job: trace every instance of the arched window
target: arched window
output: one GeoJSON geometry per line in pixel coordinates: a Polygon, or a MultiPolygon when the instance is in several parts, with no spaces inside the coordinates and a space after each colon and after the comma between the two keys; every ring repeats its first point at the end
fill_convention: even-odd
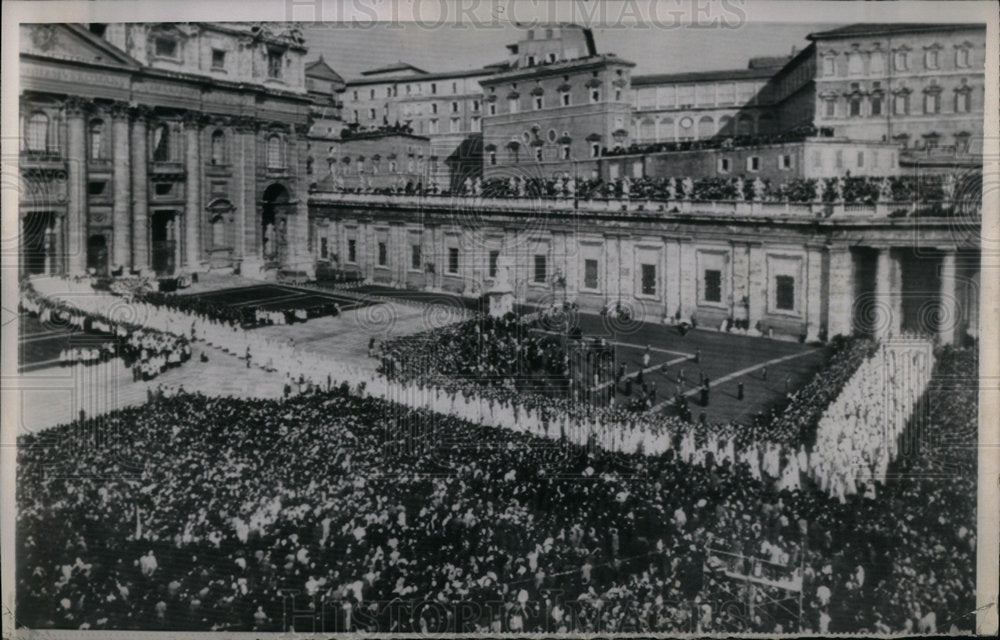
{"type": "Polygon", "coordinates": [[[642,120],[639,124],[638,136],[640,140],[646,142],[656,140],[656,126],[654,120],[646,118],[642,120]]]}
{"type": "Polygon", "coordinates": [[[712,137],[715,133],[715,124],[713,118],[709,116],[704,116],[699,119],[697,131],[697,137],[700,139],[707,139],[712,137]]]}
{"type": "Polygon", "coordinates": [[[104,122],[100,120],[95,120],[90,125],[90,156],[91,160],[99,160],[104,158],[104,122]]]}
{"type": "Polygon", "coordinates": [[[267,168],[282,168],[282,144],[280,136],[273,134],[267,140],[267,145],[266,149],[267,153],[267,168]]]}
{"type": "Polygon", "coordinates": [[[225,148],[225,133],[221,130],[217,130],[212,134],[211,145],[211,163],[215,165],[225,164],[226,157],[225,148]]]}
{"type": "Polygon", "coordinates": [[[46,114],[39,112],[32,115],[28,122],[26,139],[27,141],[27,148],[31,151],[45,152],[48,148],[48,137],[49,119],[46,114]]]}
{"type": "Polygon", "coordinates": [[[753,121],[751,117],[747,115],[742,115],[738,117],[737,124],[737,135],[745,136],[753,134],[753,121]]]}
{"type": "Polygon", "coordinates": [[[314,171],[314,161],[312,157],[308,157],[306,163],[306,167],[307,175],[313,175],[314,171]]]}
{"type": "Polygon", "coordinates": [[[212,239],[212,247],[223,247],[227,246],[226,229],[226,223],[224,218],[222,215],[218,215],[211,221],[212,239]]]}

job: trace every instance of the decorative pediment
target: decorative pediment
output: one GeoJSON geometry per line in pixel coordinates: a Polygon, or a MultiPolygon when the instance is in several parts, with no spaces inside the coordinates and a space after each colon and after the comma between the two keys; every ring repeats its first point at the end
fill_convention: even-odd
{"type": "Polygon", "coordinates": [[[124,70],[134,70],[140,67],[138,62],[119,49],[79,25],[63,23],[51,24],[22,24],[20,28],[20,54],[35,55],[62,60],[121,67],[124,70]]]}

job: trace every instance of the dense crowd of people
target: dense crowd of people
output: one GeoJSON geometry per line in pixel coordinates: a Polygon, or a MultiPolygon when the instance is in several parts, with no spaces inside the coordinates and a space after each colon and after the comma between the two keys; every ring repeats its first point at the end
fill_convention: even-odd
{"type": "Polygon", "coordinates": [[[19,622],[34,628],[303,631],[604,633],[613,631],[934,633],[972,629],[974,616],[976,387],[948,382],[978,376],[974,350],[940,353],[919,443],[890,467],[884,490],[876,497],[850,496],[844,504],[813,488],[791,491],[774,478],[757,478],[742,460],[687,464],[673,450],[651,457],[560,443],[381,400],[346,385],[278,401],[212,398],[184,393],[19,440],[17,597],[19,622]],[[725,570],[757,576],[751,581],[726,577],[725,570]],[[802,620],[797,611],[798,588],[802,588],[802,620]],[[117,448],[101,445],[113,435],[117,448]]]}
{"type": "MultiPolygon", "coordinates": [[[[479,317],[450,327],[390,340],[382,344],[380,373],[406,389],[441,389],[452,398],[434,409],[480,421],[504,412],[526,432],[619,451],[658,455],[673,449],[686,463],[703,464],[707,458],[746,462],[755,478],[777,478],[788,489],[798,489],[809,478],[842,501],[860,491],[858,483],[848,481],[858,460],[886,453],[879,439],[872,436],[862,439],[856,430],[836,431],[826,426],[816,436],[820,425],[842,425],[845,404],[859,415],[870,397],[854,391],[865,388],[870,377],[857,375],[859,369],[882,371],[890,350],[878,349],[873,341],[861,338],[835,339],[826,365],[812,380],[748,424],[693,422],[684,392],[679,389],[673,401],[677,410],[673,416],[648,412],[654,391],[639,377],[633,381],[616,368],[611,379],[595,377],[592,388],[610,392],[597,403],[580,402],[582,387],[570,395],[570,357],[560,341],[532,330],[530,325],[516,320],[479,317]],[[850,401],[840,398],[848,386],[850,401]],[[564,386],[551,385],[553,376],[564,386]]],[[[931,362],[924,361],[919,371],[897,385],[913,398],[925,389],[931,362]]],[[[702,393],[707,394],[711,385],[703,382],[702,393]]],[[[901,428],[897,423],[891,435],[895,438],[901,428]]],[[[906,418],[906,409],[894,414],[906,418]]]]}
{"type": "Polygon", "coordinates": [[[544,393],[564,393],[568,382],[568,360],[558,338],[531,331],[511,315],[503,318],[481,316],[431,331],[396,338],[381,343],[381,372],[396,379],[411,380],[418,377],[428,384],[446,384],[451,380],[466,380],[479,385],[501,387],[517,393],[525,390],[544,393]]]}
{"type": "Polygon", "coordinates": [[[39,318],[42,323],[70,327],[75,331],[107,336],[109,341],[101,345],[69,346],[61,350],[59,358],[61,366],[86,366],[106,363],[116,357],[121,358],[126,367],[132,369],[134,379],[150,380],[167,369],[178,366],[190,358],[191,348],[188,338],[162,330],[148,328],[137,322],[122,321],[108,316],[98,305],[86,305],[86,297],[72,296],[65,299],[45,295],[35,289],[28,280],[20,284],[20,309],[39,318]]]}

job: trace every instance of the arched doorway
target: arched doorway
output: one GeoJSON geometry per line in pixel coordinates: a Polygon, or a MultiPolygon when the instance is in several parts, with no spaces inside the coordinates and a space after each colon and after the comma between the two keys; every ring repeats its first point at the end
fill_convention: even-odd
{"type": "Polygon", "coordinates": [[[176,267],[177,233],[176,213],[172,211],[159,211],[153,214],[150,229],[152,268],[157,275],[172,275],[176,267]]]}
{"type": "Polygon", "coordinates": [[[57,270],[55,244],[55,229],[57,217],[51,212],[43,211],[32,211],[21,217],[21,243],[20,270],[21,276],[51,273],[57,270]]]}
{"type": "Polygon", "coordinates": [[[282,185],[277,182],[266,188],[262,196],[261,209],[261,255],[265,264],[280,264],[284,257],[288,209],[290,198],[288,190],[282,185]]]}
{"type": "Polygon", "coordinates": [[[87,265],[88,271],[92,271],[97,275],[104,276],[108,275],[108,249],[106,236],[102,234],[95,234],[88,237],[87,246],[87,265]]]}

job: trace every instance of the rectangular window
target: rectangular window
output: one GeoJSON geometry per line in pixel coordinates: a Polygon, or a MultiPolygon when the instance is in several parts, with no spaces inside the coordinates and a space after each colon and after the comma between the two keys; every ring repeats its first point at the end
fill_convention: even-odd
{"type": "Polygon", "coordinates": [[[794,311],[795,307],[795,300],[794,277],[786,275],[780,275],[775,277],[775,307],[779,310],[794,311]]]}
{"type": "Polygon", "coordinates": [[[721,173],[729,173],[731,169],[730,161],[729,158],[719,158],[718,163],[718,171],[721,173]]]}
{"type": "Polygon", "coordinates": [[[157,38],[155,41],[155,50],[157,56],[173,58],[177,58],[177,41],[171,38],[157,38]]]}
{"type": "Polygon", "coordinates": [[[352,263],[357,263],[356,244],[356,239],[348,239],[348,251],[347,262],[352,263]]]}
{"type": "Polygon", "coordinates": [[[387,246],[385,242],[378,242],[378,266],[387,266],[387,246]]]}
{"type": "Polygon", "coordinates": [[[498,266],[499,251],[494,250],[489,252],[489,263],[488,267],[489,273],[489,278],[497,278],[498,266]]]}
{"type": "Polygon", "coordinates": [[[880,116],[882,113],[882,101],[881,97],[873,96],[870,101],[871,109],[871,116],[880,116]]]}
{"type": "Polygon", "coordinates": [[[488,112],[490,116],[496,115],[496,104],[494,103],[490,103],[489,106],[488,112]]]}
{"type": "Polygon", "coordinates": [[[971,105],[970,92],[966,90],[965,92],[957,93],[955,101],[955,111],[961,113],[966,113],[971,111],[971,105]]]}
{"type": "Polygon", "coordinates": [[[497,156],[495,151],[491,151],[490,153],[489,151],[489,164],[494,167],[497,163],[497,156]]]}
{"type": "Polygon", "coordinates": [[[835,166],[839,169],[843,168],[843,150],[837,150],[835,154],[835,166]]]}
{"type": "Polygon", "coordinates": [[[547,268],[546,255],[542,254],[536,254],[534,257],[534,274],[533,281],[536,283],[545,283],[547,279],[547,268]]]}
{"type": "Polygon", "coordinates": [[[538,96],[534,97],[534,106],[535,110],[541,110],[543,107],[543,99],[541,96],[538,96]]]}
{"type": "Polygon", "coordinates": [[[543,161],[543,148],[541,147],[535,147],[535,159],[540,162],[543,161]]]}
{"type": "Polygon", "coordinates": [[[107,183],[106,181],[90,181],[88,184],[88,195],[94,197],[98,197],[104,194],[107,183]]]}
{"type": "Polygon", "coordinates": [[[836,117],[836,104],[835,100],[825,100],[825,117],[836,117]]]}
{"type": "Polygon", "coordinates": [[[211,64],[213,69],[218,70],[224,69],[225,65],[226,51],[218,49],[212,49],[212,60],[211,64]]]}
{"type": "Polygon", "coordinates": [[[643,295],[656,295],[656,266],[652,264],[641,264],[641,291],[643,295]]]}
{"type": "Polygon", "coordinates": [[[517,113],[519,109],[519,104],[518,99],[514,98],[508,99],[508,109],[510,113],[517,113]]]}
{"type": "Polygon", "coordinates": [[[584,288],[594,290],[598,289],[599,284],[599,280],[598,276],[599,272],[598,267],[598,260],[594,259],[584,259],[584,288]]]}
{"type": "Polygon", "coordinates": [[[320,239],[320,255],[321,259],[328,259],[328,238],[324,237],[320,239]]]}
{"type": "Polygon", "coordinates": [[[282,52],[275,50],[268,51],[268,78],[277,79],[281,77],[283,57],[282,52]]]}
{"type": "Polygon", "coordinates": [[[377,117],[377,112],[375,108],[371,108],[370,110],[369,108],[369,119],[374,121],[377,117]]]}
{"type": "Polygon", "coordinates": [[[571,149],[570,145],[566,144],[561,147],[561,158],[564,160],[569,160],[571,157],[571,149]]]}
{"type": "Polygon", "coordinates": [[[857,167],[861,169],[864,165],[864,152],[862,151],[858,151],[856,160],[857,162],[857,167]]]}
{"type": "Polygon", "coordinates": [[[703,299],[708,302],[721,302],[722,298],[722,288],[721,271],[713,269],[705,269],[703,279],[704,292],[703,299]]]}
{"type": "Polygon", "coordinates": [[[591,146],[591,157],[596,158],[600,156],[600,145],[597,143],[593,143],[591,146]]]}
{"type": "Polygon", "coordinates": [[[571,94],[568,92],[563,92],[561,95],[561,102],[562,106],[570,106],[571,102],[571,94]]]}
{"type": "Polygon", "coordinates": [[[593,90],[591,93],[591,102],[594,103],[599,103],[600,101],[600,91],[598,90],[593,90]]]}
{"type": "Polygon", "coordinates": [[[452,118],[450,121],[450,133],[456,133],[460,132],[461,128],[461,122],[459,118],[452,118]]]}
{"type": "Polygon", "coordinates": [[[412,244],[411,247],[411,268],[414,270],[420,270],[422,265],[421,246],[420,244],[412,244]]]}
{"type": "Polygon", "coordinates": [[[861,114],[861,98],[855,98],[850,100],[850,106],[849,110],[850,116],[855,117],[859,117],[861,114]]]}
{"type": "Polygon", "coordinates": [[[431,83],[430,87],[431,93],[432,94],[436,94],[437,90],[436,89],[436,83],[431,83]]]}
{"type": "Polygon", "coordinates": [[[458,274],[459,270],[459,249],[455,247],[448,248],[448,274],[458,274]]]}
{"type": "Polygon", "coordinates": [[[784,170],[789,170],[793,168],[792,158],[792,154],[785,154],[780,156],[780,168],[784,170]]]}
{"type": "Polygon", "coordinates": [[[908,96],[902,94],[894,96],[894,115],[907,115],[908,111],[908,96]]]}
{"type": "Polygon", "coordinates": [[[760,169],[760,156],[751,156],[747,158],[747,170],[751,172],[758,172],[760,169]]]}

